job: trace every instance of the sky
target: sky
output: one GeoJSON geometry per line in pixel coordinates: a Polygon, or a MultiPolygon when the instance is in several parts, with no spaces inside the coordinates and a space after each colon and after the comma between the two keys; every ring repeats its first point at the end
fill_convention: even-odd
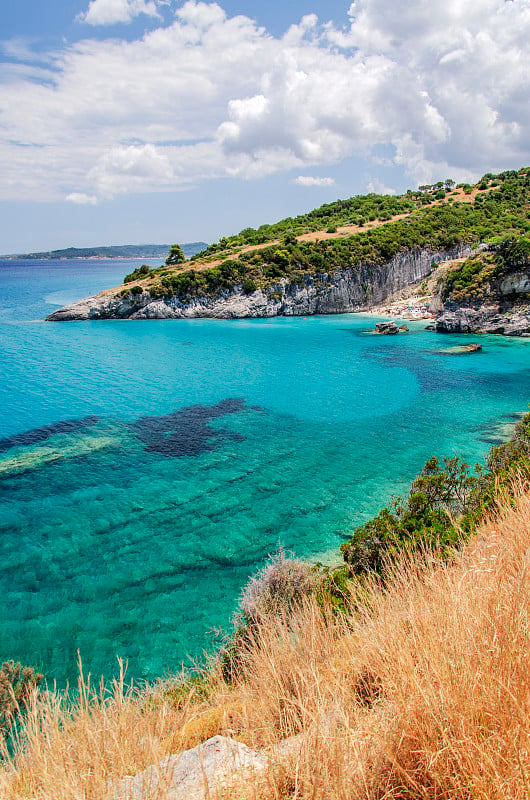
{"type": "Polygon", "coordinates": [[[338,198],[371,191],[393,193],[445,178],[473,181],[483,174],[530,165],[530,0],[266,0],[185,0],[0,0],[0,254],[107,244],[207,241],[303,212],[338,198]]]}

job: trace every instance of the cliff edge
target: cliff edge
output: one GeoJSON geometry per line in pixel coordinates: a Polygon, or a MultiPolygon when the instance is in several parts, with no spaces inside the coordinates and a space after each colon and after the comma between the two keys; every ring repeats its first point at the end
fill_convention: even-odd
{"type": "Polygon", "coordinates": [[[210,318],[231,319],[342,313],[365,310],[372,306],[385,302],[389,297],[406,288],[416,285],[426,278],[441,261],[462,256],[471,251],[467,245],[457,245],[446,250],[418,249],[402,252],[380,265],[362,263],[354,267],[301,275],[294,281],[284,278],[250,292],[243,282],[214,293],[198,293],[193,296],[174,294],[162,297],[154,296],[146,286],[137,294],[124,293],[118,289],[81,300],[58,310],[47,317],[49,321],[93,320],[108,319],[128,319],[132,320],[210,318]]]}
{"type": "MultiPolygon", "coordinates": [[[[340,313],[366,310],[413,286],[420,286],[442,261],[472,256],[483,242],[525,248],[530,227],[530,167],[497,175],[488,174],[474,187],[448,180],[397,196],[366,195],[325,205],[303,216],[243,231],[210,246],[187,261],[178,245],[173,245],[164,265],[154,269],[144,265],[125,277],[123,285],[57,310],[48,317],[49,321],[115,319],[173,319],[207,317],[227,319],[340,313]]],[[[527,256],[504,263],[505,250],[478,254],[479,261],[459,265],[460,272],[449,270],[449,281],[443,284],[437,306],[444,309],[437,330],[474,330],[507,327],[496,318],[522,300],[530,282],[527,256]],[[480,310],[485,304],[492,309],[483,320],[480,310]]],[[[527,319],[517,305],[517,319],[507,328],[527,332],[527,319]]]]}
{"type": "Polygon", "coordinates": [[[435,329],[440,332],[504,334],[511,336],[530,336],[530,240],[525,237],[514,237],[491,243],[447,273],[440,285],[440,296],[443,303],[443,310],[435,324],[435,329]]]}

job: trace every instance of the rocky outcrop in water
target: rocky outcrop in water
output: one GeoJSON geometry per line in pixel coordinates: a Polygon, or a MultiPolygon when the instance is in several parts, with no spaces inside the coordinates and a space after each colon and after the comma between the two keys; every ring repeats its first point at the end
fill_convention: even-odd
{"type": "Polygon", "coordinates": [[[454,304],[447,303],[444,311],[437,319],[435,323],[435,330],[444,333],[476,333],[499,334],[510,336],[530,336],[530,308],[513,306],[506,307],[500,304],[479,306],[478,308],[466,307],[459,307],[454,304]]]}
{"type": "Polygon", "coordinates": [[[469,254],[470,248],[459,246],[449,250],[437,251],[418,249],[400,253],[383,265],[360,264],[354,268],[339,269],[332,273],[307,274],[297,283],[290,283],[285,279],[271,286],[246,295],[241,286],[210,296],[153,298],[148,291],[134,296],[109,292],[85,299],[54,312],[46,319],[53,321],[116,319],[146,320],[153,319],[218,318],[227,319],[343,313],[364,310],[381,303],[396,293],[421,281],[431,273],[434,265],[444,260],[469,254]]]}
{"type": "Polygon", "coordinates": [[[381,322],[376,324],[375,331],[377,333],[385,335],[394,335],[398,334],[399,330],[397,325],[393,320],[388,322],[381,322]]]}
{"type": "MultiPolygon", "coordinates": [[[[503,255],[503,247],[482,245],[473,253],[484,253],[481,259],[470,259],[467,276],[465,271],[452,273],[455,278],[446,302],[442,303],[441,293],[438,298],[441,312],[436,321],[435,328],[438,332],[457,333],[477,333],[500,334],[511,336],[523,336],[530,335],[530,268],[525,265],[529,259],[523,254],[516,257],[503,255]]],[[[515,243],[512,250],[519,244],[515,243]]]]}
{"type": "Polygon", "coordinates": [[[435,322],[435,330],[444,333],[476,333],[499,334],[511,336],[530,336],[530,313],[520,313],[510,312],[501,314],[486,307],[479,309],[460,308],[453,311],[449,310],[445,311],[435,322]]]}

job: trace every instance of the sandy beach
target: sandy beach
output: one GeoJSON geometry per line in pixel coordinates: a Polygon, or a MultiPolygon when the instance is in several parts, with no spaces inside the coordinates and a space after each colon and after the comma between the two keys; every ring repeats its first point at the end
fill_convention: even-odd
{"type": "Polygon", "coordinates": [[[364,313],[377,317],[386,316],[400,319],[411,320],[431,320],[435,318],[435,314],[430,309],[431,296],[412,296],[408,298],[390,301],[382,305],[374,306],[369,307],[364,313]]]}

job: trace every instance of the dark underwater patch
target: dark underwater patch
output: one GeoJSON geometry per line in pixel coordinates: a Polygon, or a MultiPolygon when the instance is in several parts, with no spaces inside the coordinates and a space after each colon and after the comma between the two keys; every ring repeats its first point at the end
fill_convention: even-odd
{"type": "Polygon", "coordinates": [[[0,453],[5,452],[13,447],[33,445],[44,441],[54,434],[71,433],[89,427],[95,424],[99,421],[99,417],[92,415],[83,418],[71,420],[66,420],[39,427],[25,432],[0,439],[0,453]]]}
{"type": "MultiPolygon", "coordinates": [[[[224,441],[244,441],[245,437],[226,429],[209,427],[208,421],[230,414],[237,413],[248,408],[242,398],[228,398],[213,406],[196,405],[184,408],[164,416],[152,416],[140,418],[126,426],[146,445],[146,451],[169,457],[188,456],[196,456],[204,452],[213,451],[224,441]]],[[[254,406],[252,410],[259,410],[254,406]]]]}
{"type": "Polygon", "coordinates": [[[498,446],[507,442],[507,438],[496,437],[490,436],[479,436],[479,441],[483,442],[491,446],[498,446]]]}

